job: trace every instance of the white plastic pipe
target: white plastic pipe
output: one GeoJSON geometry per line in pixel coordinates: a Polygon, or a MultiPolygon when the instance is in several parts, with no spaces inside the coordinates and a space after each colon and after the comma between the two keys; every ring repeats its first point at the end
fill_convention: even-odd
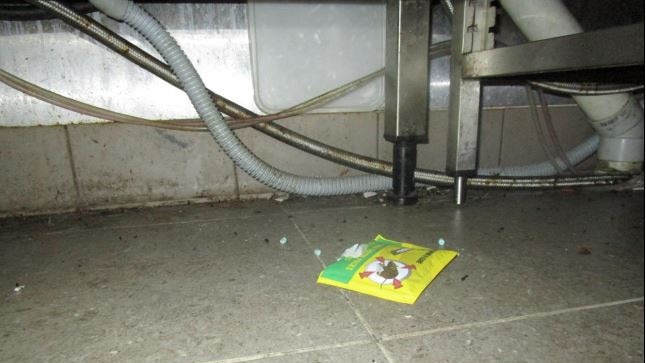
{"type": "MultiPolygon", "coordinates": [[[[598,153],[597,157],[605,167],[624,172],[639,172],[644,159],[644,110],[630,93],[612,94],[614,95],[592,96],[572,96],[588,118],[591,125],[601,137],[598,153]]],[[[500,0],[502,6],[525,36],[531,41],[541,40],[583,32],[583,29],[560,0],[500,0]]]]}

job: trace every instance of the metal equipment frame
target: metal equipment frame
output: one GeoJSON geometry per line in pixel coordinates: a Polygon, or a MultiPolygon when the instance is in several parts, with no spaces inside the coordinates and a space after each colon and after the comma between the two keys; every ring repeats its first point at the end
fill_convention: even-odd
{"type": "Polygon", "coordinates": [[[552,74],[573,71],[635,67],[644,65],[644,23],[631,25],[531,42],[519,45],[493,49],[493,35],[489,30],[495,23],[495,8],[490,7],[490,0],[457,0],[455,4],[453,17],[451,63],[450,67],[449,126],[446,169],[448,174],[455,177],[454,200],[457,205],[464,203],[466,199],[466,179],[476,174],[477,166],[478,133],[481,103],[481,80],[485,79],[552,74]]]}

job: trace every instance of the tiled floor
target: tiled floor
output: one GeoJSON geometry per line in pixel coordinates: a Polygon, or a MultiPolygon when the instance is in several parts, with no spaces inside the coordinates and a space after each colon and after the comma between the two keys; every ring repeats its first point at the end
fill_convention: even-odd
{"type": "Polygon", "coordinates": [[[446,194],[437,194],[413,207],[399,208],[382,205],[377,198],[292,199],[282,203],[266,201],[150,209],[79,217],[72,215],[0,221],[0,362],[410,362],[640,362],[644,360],[644,192],[582,192],[508,193],[472,193],[468,204],[455,208],[446,194]],[[354,243],[370,241],[378,232],[390,238],[435,247],[440,236],[461,254],[430,286],[415,305],[402,305],[314,283],[323,264],[334,261],[343,249],[354,243]],[[289,242],[283,246],[278,242],[283,235],[289,242]],[[15,284],[26,286],[14,293],[15,284]],[[323,250],[319,259],[312,251],[323,250]]]}

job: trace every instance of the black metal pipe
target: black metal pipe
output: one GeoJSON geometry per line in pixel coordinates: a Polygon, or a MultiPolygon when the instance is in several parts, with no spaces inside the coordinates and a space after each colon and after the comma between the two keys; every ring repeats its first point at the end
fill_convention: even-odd
{"type": "MultiPolygon", "coordinates": [[[[4,1],[0,7],[0,20],[15,21],[29,21],[46,20],[56,18],[56,16],[49,11],[36,6],[25,3],[22,1],[12,2],[4,1]]],[[[79,13],[84,14],[91,13],[97,11],[91,3],[75,1],[67,5],[79,13]]]]}
{"type": "Polygon", "coordinates": [[[394,204],[399,205],[411,205],[417,203],[418,197],[415,187],[415,182],[414,178],[415,174],[417,153],[417,143],[413,141],[401,140],[395,142],[393,150],[393,173],[392,177],[393,189],[392,199],[394,204]]]}

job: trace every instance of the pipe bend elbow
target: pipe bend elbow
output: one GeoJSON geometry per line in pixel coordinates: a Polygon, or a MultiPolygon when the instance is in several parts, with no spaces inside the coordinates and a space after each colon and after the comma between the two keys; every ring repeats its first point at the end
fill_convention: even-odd
{"type": "Polygon", "coordinates": [[[89,0],[92,5],[102,12],[114,19],[119,21],[123,21],[129,9],[131,1],[127,0],[89,0]]]}

